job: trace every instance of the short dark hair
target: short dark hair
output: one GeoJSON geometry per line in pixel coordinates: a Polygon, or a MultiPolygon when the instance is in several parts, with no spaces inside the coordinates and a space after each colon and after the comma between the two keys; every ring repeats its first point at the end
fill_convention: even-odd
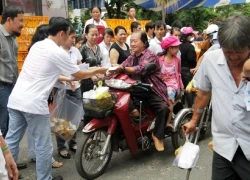
{"type": "Polygon", "coordinates": [[[120,29],[121,31],[121,29],[125,31],[127,34],[126,28],[122,26],[117,26],[114,30],[116,36],[118,33],[120,29]]]}
{"type": "Polygon", "coordinates": [[[193,33],[185,34],[182,33],[181,36],[180,41],[184,43],[188,41],[187,40],[188,37],[193,35],[193,33]]]}
{"type": "Polygon", "coordinates": [[[166,25],[163,21],[159,20],[157,20],[156,22],[155,20],[154,26],[155,24],[155,28],[160,28],[161,26],[165,27],[163,28],[166,29],[166,25]]]}
{"type": "Polygon", "coordinates": [[[48,34],[54,36],[56,36],[57,33],[61,31],[64,31],[66,33],[68,30],[70,26],[69,22],[64,18],[62,17],[52,17],[49,22],[49,27],[48,34]]]}
{"type": "Polygon", "coordinates": [[[102,11],[100,7],[95,7],[97,6],[91,8],[91,12],[92,12],[94,8],[100,9],[99,10],[101,14],[102,11]]]}
{"type": "Polygon", "coordinates": [[[110,28],[105,28],[105,30],[103,36],[106,34],[111,35],[109,36],[114,37],[114,33],[112,29],[110,28]]]}
{"type": "Polygon", "coordinates": [[[250,36],[249,32],[250,26],[250,18],[246,16],[242,15],[238,15],[227,18],[225,21],[223,21],[219,29],[218,34],[218,39],[219,43],[222,48],[237,50],[243,49],[247,47],[250,48],[250,36]]]}
{"type": "Polygon", "coordinates": [[[24,14],[24,11],[20,8],[16,6],[11,5],[7,6],[6,5],[6,9],[5,7],[2,13],[2,17],[1,24],[5,24],[5,21],[6,23],[8,17],[9,17],[13,20],[14,18],[18,16],[18,14],[24,14]]]}
{"type": "Polygon", "coordinates": [[[174,27],[178,27],[180,30],[182,28],[182,24],[179,20],[175,20],[172,24],[172,29],[174,27]]]}
{"type": "Polygon", "coordinates": [[[171,30],[170,34],[171,34],[172,36],[174,31],[178,31],[181,32],[180,28],[176,27],[172,27],[171,30]]]}
{"type": "Polygon", "coordinates": [[[139,28],[137,27],[141,25],[139,22],[135,21],[130,24],[131,31],[132,33],[134,28],[139,28]]]}
{"type": "Polygon", "coordinates": [[[148,32],[150,30],[148,29],[153,29],[154,27],[154,23],[152,22],[150,22],[146,24],[145,27],[145,31],[148,32]]]}
{"type": "Polygon", "coordinates": [[[76,44],[81,41],[85,41],[86,38],[84,36],[80,35],[81,36],[77,36],[75,41],[75,45],[76,44]]]}
{"type": "Polygon", "coordinates": [[[69,34],[71,34],[76,33],[76,32],[75,28],[71,25],[70,26],[69,34]]]}
{"type": "Polygon", "coordinates": [[[88,34],[90,30],[90,29],[94,28],[98,29],[96,25],[92,24],[88,24],[85,29],[85,32],[83,33],[88,34]]]}
{"type": "Polygon", "coordinates": [[[130,11],[130,9],[135,9],[135,7],[131,6],[129,8],[128,6],[128,11],[130,11]]]}
{"type": "Polygon", "coordinates": [[[49,25],[47,24],[43,24],[39,26],[38,26],[31,40],[31,43],[29,47],[28,48],[28,52],[30,49],[36,42],[41,41],[48,37],[48,35],[49,25]]]}

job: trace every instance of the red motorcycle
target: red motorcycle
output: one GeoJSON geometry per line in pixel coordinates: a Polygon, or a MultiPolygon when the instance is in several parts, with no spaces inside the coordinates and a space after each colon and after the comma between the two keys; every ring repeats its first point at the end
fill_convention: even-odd
{"type": "MultiPolygon", "coordinates": [[[[111,101],[102,100],[102,102],[93,102],[91,106],[97,106],[102,104],[106,104],[102,107],[106,110],[101,112],[93,107],[84,108],[86,114],[89,110],[91,115],[95,117],[82,129],[83,137],[78,145],[75,160],[77,170],[81,177],[88,179],[94,179],[102,175],[107,167],[112,156],[112,152],[121,150],[123,151],[129,149],[130,153],[134,155],[140,151],[150,149],[152,144],[151,131],[153,130],[154,126],[155,115],[149,107],[143,105],[143,102],[140,101],[139,108],[140,116],[138,119],[134,118],[129,115],[129,104],[131,96],[129,91],[135,87],[146,91],[153,86],[152,85],[139,82],[132,79],[124,74],[120,74],[104,82],[110,88],[109,92],[113,95],[111,97],[114,102],[114,106],[109,102],[111,101]]],[[[181,127],[182,123],[188,119],[186,115],[190,116],[190,110],[182,111],[181,115],[176,112],[183,108],[181,103],[178,101],[174,109],[173,120],[174,132],[166,132],[166,137],[171,137],[174,148],[177,148],[185,143],[185,137],[182,132],[181,127]]],[[[154,64],[147,64],[145,70],[149,71],[154,69],[154,64]]]]}

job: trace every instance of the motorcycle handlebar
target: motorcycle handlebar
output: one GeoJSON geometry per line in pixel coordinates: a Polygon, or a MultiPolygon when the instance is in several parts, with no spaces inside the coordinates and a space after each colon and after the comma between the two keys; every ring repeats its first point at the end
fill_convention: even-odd
{"type": "Polygon", "coordinates": [[[153,84],[149,84],[143,83],[142,84],[141,82],[137,84],[144,87],[147,87],[152,88],[153,86],[153,84]]]}

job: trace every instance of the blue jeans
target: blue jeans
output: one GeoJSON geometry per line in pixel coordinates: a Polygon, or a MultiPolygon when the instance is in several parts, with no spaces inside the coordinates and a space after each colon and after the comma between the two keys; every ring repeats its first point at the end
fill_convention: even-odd
{"type": "MultiPolygon", "coordinates": [[[[35,147],[33,136],[29,133],[31,133],[31,131],[27,130],[27,135],[28,151],[28,157],[31,161],[31,159],[36,160],[35,147]]],[[[55,160],[52,156],[52,160],[51,162],[52,164],[56,161],[55,160]]],[[[52,145],[53,147],[53,144],[52,145]]]]}
{"type": "Polygon", "coordinates": [[[27,113],[9,108],[8,110],[10,119],[9,122],[9,130],[6,136],[6,140],[10,148],[12,154],[15,161],[17,161],[19,152],[19,144],[23,137],[27,127],[29,132],[27,133],[32,134],[35,143],[36,165],[36,172],[38,180],[51,180],[52,178],[51,174],[52,168],[51,163],[53,148],[51,135],[49,114],[45,115],[27,113]]]}
{"type": "Polygon", "coordinates": [[[8,112],[7,107],[8,100],[14,86],[15,85],[11,84],[0,82],[0,128],[4,138],[6,135],[8,130],[9,116],[8,112]]]}
{"type": "MultiPolygon", "coordinates": [[[[57,147],[58,151],[66,150],[67,149],[65,145],[65,143],[66,141],[57,136],[56,135],[57,147]]],[[[74,92],[70,90],[67,90],[66,93],[67,94],[70,96],[75,97],[77,99],[81,99],[81,89],[79,88],[77,88],[74,92]]],[[[69,148],[75,147],[73,146],[77,144],[76,141],[76,133],[75,133],[72,139],[68,142],[69,148]]],[[[54,88],[54,93],[55,93],[59,90],[56,88],[54,88]]]]}

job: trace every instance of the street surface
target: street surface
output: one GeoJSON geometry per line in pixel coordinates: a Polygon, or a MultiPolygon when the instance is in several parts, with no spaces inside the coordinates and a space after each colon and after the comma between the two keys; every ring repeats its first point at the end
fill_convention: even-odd
{"type": "MultiPolygon", "coordinates": [[[[175,158],[173,149],[170,138],[165,140],[165,152],[157,152],[152,145],[152,150],[145,152],[140,152],[137,156],[132,156],[127,149],[127,151],[116,153],[118,152],[113,153],[111,160],[105,172],[98,180],[185,180],[186,175],[186,171],[173,166],[172,165],[174,158],[175,158]]],[[[211,135],[210,130],[202,141],[199,142],[201,150],[199,159],[196,167],[191,170],[190,180],[211,180],[211,175],[212,153],[207,145],[212,139],[211,135]]],[[[74,153],[70,152],[72,156],[71,159],[63,159],[57,154],[55,138],[53,134],[54,148],[54,157],[57,161],[61,161],[65,164],[60,168],[52,170],[53,176],[62,175],[65,180],[79,180],[84,179],[79,176],[75,167],[74,157],[74,153]]],[[[35,162],[30,162],[27,158],[27,140],[26,134],[21,143],[21,149],[19,157],[19,162],[28,162],[28,168],[20,171],[24,180],[36,180],[35,167],[35,162]]],[[[81,132],[79,129],[78,134],[78,141],[80,140],[81,132]]]]}

